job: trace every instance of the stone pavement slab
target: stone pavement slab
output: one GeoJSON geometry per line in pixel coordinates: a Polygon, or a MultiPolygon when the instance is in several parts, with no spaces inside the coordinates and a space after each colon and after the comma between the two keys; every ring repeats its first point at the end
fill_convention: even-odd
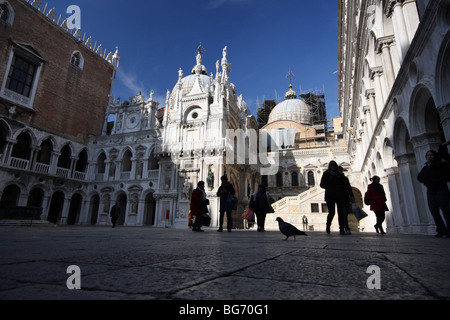
{"type": "Polygon", "coordinates": [[[0,227],[0,300],[140,300],[237,301],[356,300],[448,300],[450,296],[450,239],[419,235],[389,234],[385,236],[368,233],[354,233],[350,236],[341,236],[336,233],[329,235],[319,232],[310,232],[308,237],[300,237],[283,241],[284,237],[278,232],[259,233],[253,230],[217,233],[214,229],[208,229],[203,233],[195,233],[189,230],[147,228],[59,226],[54,228],[32,227],[0,227]],[[67,281],[72,275],[67,273],[67,268],[74,264],[80,268],[81,290],[68,290],[67,281]],[[367,283],[373,273],[368,273],[368,268],[373,265],[379,267],[380,289],[369,290],[367,283]]]}

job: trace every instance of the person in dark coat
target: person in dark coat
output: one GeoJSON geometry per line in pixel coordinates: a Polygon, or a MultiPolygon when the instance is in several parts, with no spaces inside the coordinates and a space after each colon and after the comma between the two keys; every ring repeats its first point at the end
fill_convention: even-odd
{"type": "Polygon", "coordinates": [[[219,227],[218,232],[223,232],[223,223],[225,212],[227,216],[227,229],[230,233],[232,229],[232,209],[227,204],[227,199],[229,195],[235,195],[235,190],[232,184],[228,180],[227,176],[221,176],[221,185],[217,192],[217,196],[220,197],[220,204],[219,227]]]}
{"type": "Polygon", "coordinates": [[[267,193],[264,185],[259,185],[258,191],[254,193],[251,197],[250,208],[254,211],[257,218],[257,232],[265,232],[265,222],[267,213],[271,212],[271,204],[275,202],[273,198],[267,193]]]}
{"type": "Polygon", "coordinates": [[[190,207],[191,216],[195,216],[195,220],[192,227],[192,231],[197,232],[205,232],[201,228],[203,225],[203,213],[206,213],[207,209],[207,206],[209,202],[206,198],[206,194],[204,189],[205,183],[202,181],[198,182],[198,186],[192,193],[190,207]]]}
{"type": "Polygon", "coordinates": [[[385,212],[389,210],[386,203],[387,200],[385,192],[383,187],[380,183],[380,177],[375,176],[370,179],[373,182],[368,187],[366,194],[367,199],[370,203],[370,210],[374,211],[375,215],[376,215],[377,221],[376,225],[374,226],[377,233],[386,234],[384,230],[382,225],[385,220],[385,212]]]}
{"type": "Polygon", "coordinates": [[[115,228],[116,226],[117,221],[120,215],[120,208],[118,202],[116,202],[111,209],[110,213],[111,219],[112,224],[113,224],[112,228],[115,228]]]}
{"type": "Polygon", "coordinates": [[[438,153],[433,150],[431,150],[426,153],[426,158],[427,162],[417,177],[419,182],[423,183],[427,188],[427,197],[429,209],[434,219],[437,228],[436,231],[437,232],[436,237],[450,236],[450,211],[449,204],[450,194],[447,183],[449,180],[449,163],[443,160],[439,157],[438,153]],[[446,223],[445,224],[440,214],[439,210],[442,210],[446,223]]]}
{"type": "Polygon", "coordinates": [[[321,180],[320,185],[321,188],[325,189],[325,200],[327,204],[329,212],[327,218],[326,231],[329,235],[331,224],[336,212],[336,208],[337,206],[340,233],[342,235],[346,235],[346,225],[348,225],[344,208],[345,202],[349,197],[351,191],[351,187],[344,175],[339,173],[338,166],[335,161],[330,161],[328,168],[324,173],[321,180]]]}

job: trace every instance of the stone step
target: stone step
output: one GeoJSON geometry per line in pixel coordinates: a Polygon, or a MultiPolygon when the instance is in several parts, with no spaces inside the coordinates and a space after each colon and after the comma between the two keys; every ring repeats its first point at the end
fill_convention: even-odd
{"type": "Polygon", "coordinates": [[[35,220],[0,220],[0,226],[29,226],[27,227],[36,226],[48,226],[53,227],[56,225],[47,221],[35,220]]]}

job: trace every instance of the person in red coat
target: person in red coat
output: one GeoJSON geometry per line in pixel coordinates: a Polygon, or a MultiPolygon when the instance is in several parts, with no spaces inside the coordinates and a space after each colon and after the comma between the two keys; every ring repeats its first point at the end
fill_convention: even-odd
{"type": "Polygon", "coordinates": [[[203,224],[202,216],[205,211],[205,207],[207,206],[207,202],[206,195],[204,188],[205,184],[203,181],[200,181],[197,188],[192,192],[191,203],[190,202],[191,215],[195,217],[195,221],[193,225],[192,231],[197,232],[205,232],[201,228],[203,224]]]}
{"type": "Polygon", "coordinates": [[[387,198],[383,187],[380,183],[380,179],[378,176],[374,176],[374,177],[370,179],[373,183],[368,186],[366,197],[370,204],[370,210],[374,211],[376,215],[377,219],[377,224],[373,227],[375,227],[377,233],[386,234],[383,229],[382,224],[385,220],[385,212],[389,210],[386,204],[387,198]]]}

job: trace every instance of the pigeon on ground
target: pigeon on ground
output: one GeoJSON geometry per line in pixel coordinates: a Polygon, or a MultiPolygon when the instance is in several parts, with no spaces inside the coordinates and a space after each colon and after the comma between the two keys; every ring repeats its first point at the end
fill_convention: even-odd
{"type": "Polygon", "coordinates": [[[287,241],[289,237],[293,236],[296,241],[296,236],[306,236],[308,235],[304,232],[299,230],[294,226],[293,225],[283,221],[284,220],[279,217],[275,220],[278,221],[279,227],[280,232],[286,236],[286,239],[283,240],[287,241]]]}

